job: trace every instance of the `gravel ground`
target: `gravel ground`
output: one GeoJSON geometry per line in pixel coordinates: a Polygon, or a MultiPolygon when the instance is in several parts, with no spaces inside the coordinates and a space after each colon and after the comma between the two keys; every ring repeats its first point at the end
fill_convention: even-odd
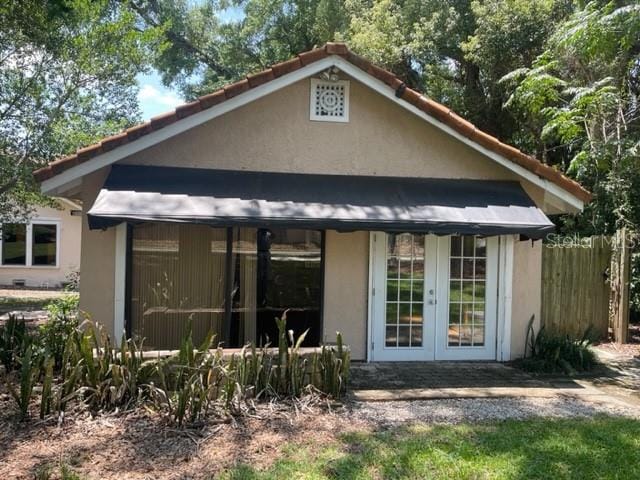
{"type": "Polygon", "coordinates": [[[450,399],[410,401],[376,402],[360,402],[351,404],[350,413],[356,419],[374,423],[392,425],[407,422],[418,422],[447,424],[541,417],[563,418],[570,417],[586,417],[605,414],[635,418],[640,418],[640,409],[608,396],[601,401],[585,400],[565,397],[545,398],[525,398],[521,399],[511,398],[483,399],[450,399]]]}

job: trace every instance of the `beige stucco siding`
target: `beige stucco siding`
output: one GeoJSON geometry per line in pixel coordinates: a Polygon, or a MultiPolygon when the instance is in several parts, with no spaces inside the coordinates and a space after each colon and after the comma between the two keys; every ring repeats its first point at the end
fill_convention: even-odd
{"type": "MultiPolygon", "coordinates": [[[[120,163],[242,170],[332,174],[516,180],[513,173],[355,81],[351,82],[350,119],[348,123],[313,122],[309,120],[309,80],[304,80],[125,159],[120,163]]],[[[324,340],[335,342],[335,331],[341,331],[352,349],[353,359],[364,359],[366,355],[368,280],[368,232],[340,233],[330,230],[326,236],[324,314],[324,340]]],[[[81,307],[113,331],[114,299],[115,229],[91,232],[83,219],[81,307]]],[[[523,350],[525,325],[532,313],[540,314],[540,248],[539,241],[532,249],[529,242],[516,242],[515,251],[511,345],[512,356],[518,356],[523,350]]],[[[106,177],[108,168],[83,178],[83,196],[85,208],[90,207],[106,177]]],[[[524,181],[523,186],[538,205],[542,207],[543,191],[524,181]]]]}
{"type": "Polygon", "coordinates": [[[361,232],[341,233],[334,231],[327,231],[325,239],[325,267],[323,319],[324,325],[323,340],[328,343],[334,343],[338,331],[342,334],[345,342],[350,346],[353,360],[363,360],[366,356],[367,316],[368,306],[368,273],[369,251],[369,232],[361,232]]]}
{"type": "MultiPolygon", "coordinates": [[[[115,267],[115,229],[99,230],[89,230],[85,213],[82,218],[82,251],[81,268],[82,276],[80,284],[80,308],[90,315],[92,319],[105,325],[107,331],[113,334],[114,315],[115,267]]],[[[105,168],[83,178],[83,203],[85,210],[92,205],[110,169],[105,168]]]]}
{"type": "Polygon", "coordinates": [[[531,317],[535,315],[534,328],[537,333],[540,324],[541,298],[542,241],[516,241],[514,248],[513,281],[512,296],[511,352],[511,359],[519,358],[523,356],[525,350],[526,328],[531,317]]]}
{"type": "Polygon", "coordinates": [[[496,179],[516,179],[513,173],[469,147],[356,81],[351,81],[350,110],[350,122],[344,123],[309,121],[309,102],[310,80],[306,79],[210,121],[137,154],[122,163],[222,169],[306,173],[416,177],[496,179]]]}
{"type": "Polygon", "coordinates": [[[47,207],[37,207],[31,217],[31,222],[37,223],[38,219],[58,222],[59,227],[58,266],[11,267],[5,266],[0,266],[0,285],[12,285],[14,280],[24,280],[29,287],[40,287],[57,288],[69,280],[70,276],[80,268],[81,216],[71,216],[72,206],[63,201],[58,201],[57,208],[47,207]]]}

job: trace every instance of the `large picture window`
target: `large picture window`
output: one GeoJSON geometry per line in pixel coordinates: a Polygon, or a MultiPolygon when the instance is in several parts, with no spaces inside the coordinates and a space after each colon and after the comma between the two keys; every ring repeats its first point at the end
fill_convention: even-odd
{"type": "Polygon", "coordinates": [[[130,288],[130,325],[132,334],[145,338],[145,346],[157,349],[172,349],[177,347],[190,321],[195,342],[201,342],[211,330],[217,341],[228,347],[237,347],[252,341],[260,344],[277,341],[276,318],[288,310],[288,328],[298,335],[309,329],[304,345],[317,345],[320,341],[320,313],[322,282],[321,264],[322,254],[322,233],[317,231],[289,229],[217,228],[202,225],[148,224],[135,225],[132,230],[130,288]]]}
{"type": "Polygon", "coordinates": [[[59,238],[59,226],[57,222],[35,221],[29,224],[12,223],[2,225],[1,248],[1,265],[6,266],[19,266],[30,267],[34,266],[51,267],[57,267],[57,255],[59,238]]]}

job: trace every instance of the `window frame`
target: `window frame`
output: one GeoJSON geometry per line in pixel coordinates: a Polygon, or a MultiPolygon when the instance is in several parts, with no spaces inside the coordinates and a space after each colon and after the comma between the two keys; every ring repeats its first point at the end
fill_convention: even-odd
{"type": "MultiPolygon", "coordinates": [[[[53,218],[35,218],[26,223],[26,260],[25,264],[18,265],[12,264],[3,264],[0,253],[0,268],[5,269],[20,269],[24,268],[35,269],[56,269],[60,268],[60,250],[61,228],[61,220],[53,218]],[[56,228],[56,263],[53,265],[33,265],[33,225],[54,225],[56,228]]],[[[2,235],[0,234],[0,252],[2,251],[3,245],[2,235]]],[[[2,230],[2,224],[0,224],[0,233],[2,230]]],[[[21,223],[19,222],[6,222],[9,223],[21,223]]]]}

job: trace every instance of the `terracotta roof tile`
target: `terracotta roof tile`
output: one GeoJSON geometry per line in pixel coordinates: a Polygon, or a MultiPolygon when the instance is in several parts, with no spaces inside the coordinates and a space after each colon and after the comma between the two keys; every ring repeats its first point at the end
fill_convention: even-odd
{"type": "Polygon", "coordinates": [[[203,109],[200,101],[197,100],[180,106],[176,107],[176,114],[179,119],[181,119],[199,112],[203,109]]]}
{"type": "Polygon", "coordinates": [[[371,64],[368,60],[350,51],[346,54],[345,59],[355,66],[366,72],[371,64]]]}
{"type": "Polygon", "coordinates": [[[421,99],[423,98],[420,94],[420,93],[414,90],[408,88],[407,87],[402,94],[401,98],[411,104],[417,107],[421,104],[421,99]]]}
{"type": "Polygon", "coordinates": [[[126,139],[130,142],[135,140],[148,133],[150,133],[151,129],[151,124],[147,122],[142,124],[129,128],[125,130],[126,134],[126,139]]]}
{"type": "Polygon", "coordinates": [[[246,76],[251,88],[254,88],[258,86],[268,82],[274,79],[275,77],[273,70],[270,68],[258,73],[246,76]]]}
{"type": "Polygon", "coordinates": [[[324,48],[319,48],[311,50],[307,52],[304,52],[298,55],[301,63],[304,66],[308,65],[322,59],[328,56],[326,49],[324,48]]]}
{"type": "Polygon", "coordinates": [[[208,94],[198,98],[198,101],[201,105],[203,110],[210,108],[226,100],[226,98],[224,90],[221,90],[208,94]]]}
{"type": "Polygon", "coordinates": [[[352,52],[343,43],[327,43],[325,46],[303,53],[287,61],[279,63],[266,70],[250,75],[246,78],[177,108],[173,111],[153,118],[148,122],[130,128],[121,133],[103,139],[100,143],[81,149],[75,154],[59,159],[34,172],[35,178],[41,182],[102,153],[107,152],[175,122],[209,108],[277,78],[331,55],[339,55],[358,68],[368,73],[393,88],[401,98],[480,145],[499,154],[539,176],[560,186],[583,201],[588,201],[591,197],[590,193],[577,183],[557,170],[479,130],[474,125],[460,117],[446,107],[405,86],[401,79],[352,52]]]}
{"type": "Polygon", "coordinates": [[[77,163],[81,163],[93,157],[102,153],[102,148],[101,144],[95,144],[79,149],[76,154],[77,159],[77,163]]]}
{"type": "Polygon", "coordinates": [[[224,90],[226,98],[229,99],[243,93],[251,88],[248,80],[245,79],[240,81],[233,83],[224,87],[224,90]]]}
{"type": "Polygon", "coordinates": [[[329,55],[339,55],[344,56],[348,55],[349,51],[345,43],[339,43],[329,42],[325,44],[326,53],[329,55]]]}
{"type": "Polygon", "coordinates": [[[171,111],[173,112],[168,112],[151,118],[150,122],[151,124],[151,130],[157,130],[169,125],[177,121],[176,111],[171,111]]]}
{"type": "Polygon", "coordinates": [[[285,75],[301,68],[302,64],[300,58],[295,57],[287,61],[276,64],[271,67],[274,75],[276,78],[285,75]]]}
{"type": "Polygon", "coordinates": [[[103,139],[100,143],[104,152],[111,150],[127,142],[127,135],[123,132],[103,139]]]}

